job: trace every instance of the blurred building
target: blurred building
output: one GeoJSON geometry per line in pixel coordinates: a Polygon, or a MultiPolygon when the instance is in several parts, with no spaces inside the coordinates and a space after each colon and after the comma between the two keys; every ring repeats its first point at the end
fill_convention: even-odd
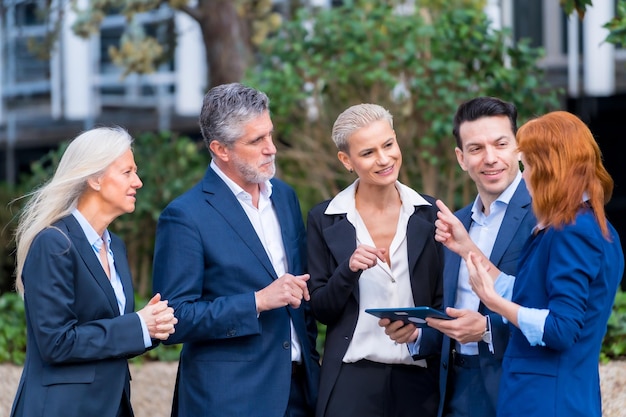
{"type": "MultiPolygon", "coordinates": [[[[145,130],[171,130],[197,135],[197,118],[205,88],[206,70],[201,35],[196,23],[187,15],[165,7],[139,16],[139,22],[165,44],[173,32],[176,36],[175,54],[153,74],[121,76],[122,70],[112,63],[107,52],[110,45],[117,45],[126,22],[124,16],[114,15],[105,17],[100,33],[86,40],[76,36],[71,28],[77,16],[69,6],[46,19],[51,26],[64,14],[56,41],[46,50],[51,58],[44,60],[37,58],[28,45],[33,40],[44,45],[45,24],[35,11],[38,0],[2,0],[0,27],[0,180],[15,181],[18,173],[27,170],[29,164],[59,142],[74,137],[81,130],[102,124],[119,124],[134,132],[145,130]]],[[[565,89],[564,106],[578,114],[604,137],[611,122],[598,121],[599,113],[614,112],[621,116],[624,104],[626,51],[603,42],[608,32],[601,27],[615,14],[615,0],[595,0],[582,23],[576,16],[566,17],[556,0],[487,0],[485,11],[491,18],[495,28],[512,28],[513,41],[530,37],[533,46],[543,46],[545,54],[542,64],[553,86],[565,89]]],[[[341,4],[339,0],[310,0],[310,5],[331,7],[341,4]]],[[[276,8],[286,8],[289,2],[275,0],[276,8]]],[[[610,153],[619,151],[604,143],[610,153]]],[[[626,181],[620,177],[620,186],[626,188],[626,181]]],[[[617,165],[612,171],[613,176],[620,169],[617,165]]],[[[57,5],[70,2],[57,0],[57,5]]],[[[84,6],[90,0],[80,0],[84,6]]]]}

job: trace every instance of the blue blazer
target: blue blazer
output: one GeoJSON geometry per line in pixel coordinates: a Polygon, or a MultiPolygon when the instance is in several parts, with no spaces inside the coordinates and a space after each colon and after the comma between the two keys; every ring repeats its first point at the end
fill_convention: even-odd
{"type": "MultiPolygon", "coordinates": [[[[516,275],[518,262],[523,246],[537,222],[532,211],[531,198],[522,179],[509,203],[494,245],[490,258],[491,262],[503,272],[510,275],[516,275]]],[[[480,302],[479,309],[482,315],[490,315],[494,353],[491,353],[487,344],[482,342],[478,342],[481,372],[485,389],[489,394],[489,398],[494,410],[496,410],[501,370],[501,363],[509,338],[509,331],[508,324],[504,323],[501,316],[492,312],[480,302]]],[[[454,307],[456,300],[458,281],[458,274],[462,257],[445,248],[444,284],[444,307],[454,307]]],[[[453,365],[452,356],[452,350],[455,345],[455,341],[444,335],[442,345],[442,351],[440,371],[440,403],[438,416],[441,417],[444,410],[448,385],[448,370],[453,365]]],[[[468,231],[471,224],[471,214],[472,203],[455,213],[468,231]]]]}
{"type": "MultiPolygon", "coordinates": [[[[359,307],[359,291],[358,280],[360,272],[352,272],[348,265],[350,257],[356,248],[356,230],[347,219],[345,214],[333,215],[324,214],[330,199],[314,207],[308,215],[308,249],[310,274],[309,287],[311,294],[311,306],[317,319],[327,325],[327,329],[316,416],[323,416],[332,391],[338,376],[342,361],[353,335],[357,322],[359,307]]],[[[441,308],[442,302],[442,293],[443,247],[434,240],[434,225],[437,209],[431,197],[422,195],[432,206],[417,206],[409,219],[407,230],[407,248],[411,278],[411,286],[415,305],[423,305],[441,308]]],[[[429,359],[429,367],[438,362],[441,345],[441,333],[431,328],[424,328],[420,345],[420,355],[414,359],[429,359]]]]}
{"type": "MultiPolygon", "coordinates": [[[[252,416],[283,417],[288,403],[292,372],[290,318],[301,344],[307,385],[306,398],[312,410],[316,401],[319,372],[319,356],[315,349],[316,323],[308,311],[308,303],[304,302],[298,309],[287,307],[263,312],[257,316],[254,293],[272,283],[277,277],[268,255],[241,205],[223,180],[209,167],[202,181],[169,204],[160,216],[157,229],[154,263],[154,288],[174,309],[179,322],[167,343],[183,343],[176,385],[172,415],[187,417],[213,416],[252,416]]],[[[288,262],[288,272],[297,275],[306,272],[305,230],[298,200],[294,190],[280,180],[273,179],[272,201],[280,223],[283,243],[288,262]]]]}
{"type": "Polygon", "coordinates": [[[607,241],[602,235],[591,209],[582,208],[573,223],[558,229],[551,227],[540,231],[527,242],[521,255],[519,270],[513,291],[513,301],[521,306],[539,309],[549,309],[543,333],[543,346],[531,346],[520,330],[511,325],[512,334],[503,362],[503,370],[497,416],[554,417],[602,417],[598,362],[602,342],[614,300],[624,269],[624,259],[618,235],[613,227],[609,225],[611,241],[607,241]]]}
{"type": "Polygon", "coordinates": [[[131,314],[134,309],[134,297],[125,246],[117,236],[111,234],[111,249],[114,255],[116,269],[121,278],[126,298],[125,314],[120,316],[115,294],[98,258],[76,219],[71,214],[36,235],[27,256],[23,271],[27,332],[27,351],[25,364],[11,415],[16,417],[39,416],[79,417],[90,416],[115,417],[122,400],[130,410],[129,373],[127,358],[145,352],[141,323],[137,314],[131,314]]]}

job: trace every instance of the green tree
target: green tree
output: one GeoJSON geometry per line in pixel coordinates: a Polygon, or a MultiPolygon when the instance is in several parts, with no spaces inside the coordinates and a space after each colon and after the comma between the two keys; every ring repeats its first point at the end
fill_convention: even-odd
{"type": "MultiPolygon", "coordinates": [[[[65,10],[67,5],[78,14],[72,29],[78,35],[86,38],[99,32],[101,24],[106,15],[113,13],[123,14],[128,19],[119,45],[111,47],[108,52],[114,62],[125,69],[125,74],[133,72],[140,74],[154,72],[157,66],[171,57],[175,46],[171,23],[165,31],[149,32],[136,18],[137,14],[156,10],[164,6],[185,13],[198,23],[204,44],[207,69],[207,85],[212,86],[240,80],[250,64],[257,45],[281,24],[281,16],[272,10],[272,0],[198,0],[194,2],[187,0],[91,0],[83,2],[76,0],[34,1],[43,19],[48,23],[49,31],[44,42],[30,42],[30,46],[40,56],[47,57],[54,42],[58,37],[65,10]]],[[[4,6],[0,5],[0,13],[4,6]]]]}
{"type": "Polygon", "coordinates": [[[611,21],[607,23],[604,27],[608,29],[610,33],[606,40],[618,46],[625,47],[626,45],[626,0],[618,0],[617,7],[617,14],[611,21]]]}
{"type": "Polygon", "coordinates": [[[493,30],[479,4],[474,7],[459,7],[459,1],[431,2],[429,8],[405,9],[398,1],[348,0],[344,7],[317,11],[301,10],[292,21],[284,24],[278,35],[267,40],[261,47],[262,54],[257,68],[248,79],[271,97],[273,118],[283,149],[279,152],[281,176],[296,186],[305,208],[324,198],[329,198],[353,179],[336,160],[337,151],[330,138],[331,127],[337,115],[348,106],[363,102],[373,102],[388,108],[394,116],[394,125],[403,153],[403,166],[400,180],[425,193],[437,196],[456,205],[467,202],[476,190],[460,171],[453,150],[452,117],[459,103],[478,95],[494,95],[517,104],[522,120],[558,106],[556,93],[545,85],[537,64],[542,52],[523,41],[512,45],[508,32],[493,30]]]}
{"type": "MultiPolygon", "coordinates": [[[[603,26],[610,31],[606,39],[606,41],[620,46],[626,46],[626,0],[617,0],[617,12],[615,17],[603,26]]],[[[576,11],[580,18],[583,20],[587,7],[592,6],[592,0],[560,0],[560,3],[565,13],[568,15],[575,11],[576,11]]]]}

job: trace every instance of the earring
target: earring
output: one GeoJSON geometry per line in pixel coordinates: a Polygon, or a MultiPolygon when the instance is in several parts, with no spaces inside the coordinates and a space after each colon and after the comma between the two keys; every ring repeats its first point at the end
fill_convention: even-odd
{"type": "Polygon", "coordinates": [[[349,169],[349,171],[348,169],[349,173],[353,173],[354,172],[353,169],[349,169]]]}

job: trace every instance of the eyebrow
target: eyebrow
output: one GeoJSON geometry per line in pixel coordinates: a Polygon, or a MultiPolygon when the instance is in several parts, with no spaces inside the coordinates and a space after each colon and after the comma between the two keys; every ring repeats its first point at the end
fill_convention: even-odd
{"type": "MultiPolygon", "coordinates": [[[[503,139],[510,140],[511,138],[506,135],[501,135],[501,136],[489,141],[489,143],[497,142],[503,139]]],[[[483,146],[483,142],[469,142],[463,145],[465,147],[480,145],[483,146]]]]}
{"type": "MultiPolygon", "coordinates": [[[[391,137],[387,139],[383,142],[383,145],[385,145],[389,143],[391,141],[395,141],[396,139],[395,137],[391,137]]],[[[376,148],[374,147],[370,148],[368,148],[362,149],[359,153],[366,151],[370,151],[376,148]]]]}
{"type": "Polygon", "coordinates": [[[247,144],[251,144],[256,141],[264,138],[268,136],[268,135],[271,136],[274,134],[274,129],[272,129],[266,134],[255,137],[254,138],[249,140],[243,141],[243,143],[247,144]]]}

